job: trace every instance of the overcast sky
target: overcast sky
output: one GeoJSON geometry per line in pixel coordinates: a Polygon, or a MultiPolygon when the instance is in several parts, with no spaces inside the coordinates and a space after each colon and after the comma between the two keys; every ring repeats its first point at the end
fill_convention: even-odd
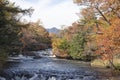
{"type": "Polygon", "coordinates": [[[43,25],[45,28],[49,28],[54,27],[61,28],[62,25],[66,25],[67,26],[71,25],[71,24],[79,19],[79,17],[75,14],[78,13],[80,11],[80,7],[75,4],[74,4],[72,0],[11,0],[9,1],[14,2],[22,8],[24,9],[32,7],[34,10],[33,14],[32,14],[31,18],[30,18],[27,17],[28,22],[29,21],[33,21],[34,22],[38,20],[39,18],[42,21],[43,25]]]}

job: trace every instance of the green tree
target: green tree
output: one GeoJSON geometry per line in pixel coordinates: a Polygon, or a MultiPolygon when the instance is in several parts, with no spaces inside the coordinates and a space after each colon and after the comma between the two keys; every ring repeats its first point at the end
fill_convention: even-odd
{"type": "Polygon", "coordinates": [[[14,52],[19,52],[19,50],[21,46],[19,38],[21,37],[21,28],[27,26],[27,25],[22,23],[20,20],[21,16],[27,14],[25,15],[31,14],[32,10],[33,9],[28,9],[22,10],[21,8],[14,6],[14,3],[11,3],[7,0],[0,0],[0,61],[4,59],[2,58],[5,57],[1,55],[6,55],[10,54],[14,52]]]}
{"type": "Polygon", "coordinates": [[[81,31],[75,36],[74,37],[70,42],[69,44],[70,46],[68,50],[68,51],[70,55],[73,59],[82,59],[84,55],[85,46],[87,41],[86,38],[86,32],[82,31],[81,31]]]}

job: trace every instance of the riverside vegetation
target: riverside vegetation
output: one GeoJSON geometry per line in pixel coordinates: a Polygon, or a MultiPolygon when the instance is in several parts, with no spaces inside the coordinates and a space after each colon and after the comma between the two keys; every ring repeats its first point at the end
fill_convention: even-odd
{"type": "Polygon", "coordinates": [[[110,1],[102,0],[74,0],[74,2],[80,6],[84,6],[84,8],[78,13],[82,15],[82,17],[78,22],[74,22],[72,25],[67,28],[63,29],[59,35],[53,38],[53,44],[52,42],[53,50],[54,54],[60,57],[71,57],[72,59],[76,59],[86,61],[90,61],[95,59],[99,59],[94,61],[93,61],[92,65],[96,65],[96,67],[98,63],[100,67],[100,65],[99,63],[103,62],[102,65],[109,67],[113,69],[120,69],[120,65],[119,61],[120,57],[120,7],[120,1],[118,0],[108,0],[110,1]],[[62,53],[63,53],[62,55],[58,55],[62,53]],[[63,55],[64,53],[66,55],[63,55]]]}
{"type": "Polygon", "coordinates": [[[31,8],[27,9],[22,9],[18,6],[15,6],[15,3],[12,3],[7,0],[0,0],[0,66],[1,68],[3,63],[4,65],[4,62],[8,59],[6,58],[10,56],[14,56],[20,54],[21,54],[26,51],[31,51],[44,49],[52,47],[50,46],[51,42],[50,37],[47,35],[49,35],[45,28],[42,26],[40,21],[38,19],[38,21],[33,23],[33,22],[22,21],[21,18],[22,16],[26,15],[31,16],[31,15],[34,10],[34,9],[31,8]]]}
{"type": "Polygon", "coordinates": [[[24,21],[21,20],[21,16],[27,15],[31,15],[34,10],[32,8],[28,9],[24,9],[24,10],[17,6],[17,8],[14,3],[11,3],[7,0],[1,0],[0,3],[0,67],[2,67],[2,65],[6,60],[8,56],[21,54],[23,53],[21,52],[33,50],[31,51],[43,49],[50,48],[52,43],[53,53],[53,54],[60,58],[67,58],[80,60],[85,61],[93,61],[93,63],[96,63],[92,60],[98,61],[95,59],[100,59],[106,67],[108,67],[119,70],[120,68],[120,63],[114,63],[115,61],[113,60],[119,60],[120,56],[120,5],[120,1],[118,0],[90,0],[76,0],[75,4],[76,3],[80,5],[84,6],[80,13],[83,17],[77,22],[72,23],[72,25],[67,28],[61,30],[59,34],[51,34],[49,37],[49,34],[45,28],[44,30],[44,28],[39,20],[36,23],[24,21]]]}

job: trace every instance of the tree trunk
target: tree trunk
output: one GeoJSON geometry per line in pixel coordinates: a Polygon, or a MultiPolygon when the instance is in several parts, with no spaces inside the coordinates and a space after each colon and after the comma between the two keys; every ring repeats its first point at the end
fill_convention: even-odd
{"type": "Polygon", "coordinates": [[[109,59],[109,62],[111,69],[117,70],[117,69],[112,60],[109,59]]]}

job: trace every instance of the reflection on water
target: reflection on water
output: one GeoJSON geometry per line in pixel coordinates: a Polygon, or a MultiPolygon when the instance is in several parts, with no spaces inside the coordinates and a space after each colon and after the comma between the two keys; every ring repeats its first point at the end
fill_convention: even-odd
{"type": "Polygon", "coordinates": [[[51,51],[50,49],[46,51],[40,51],[36,53],[40,56],[42,57],[38,59],[34,59],[33,57],[25,58],[23,55],[22,58],[16,59],[18,60],[17,62],[15,58],[14,57],[13,61],[8,62],[6,66],[7,66],[6,68],[1,74],[0,80],[120,80],[118,77],[118,79],[115,77],[111,77],[113,76],[110,71],[111,70],[92,68],[89,63],[82,62],[78,61],[68,60],[62,59],[58,59],[54,57],[51,57],[51,51]]]}

